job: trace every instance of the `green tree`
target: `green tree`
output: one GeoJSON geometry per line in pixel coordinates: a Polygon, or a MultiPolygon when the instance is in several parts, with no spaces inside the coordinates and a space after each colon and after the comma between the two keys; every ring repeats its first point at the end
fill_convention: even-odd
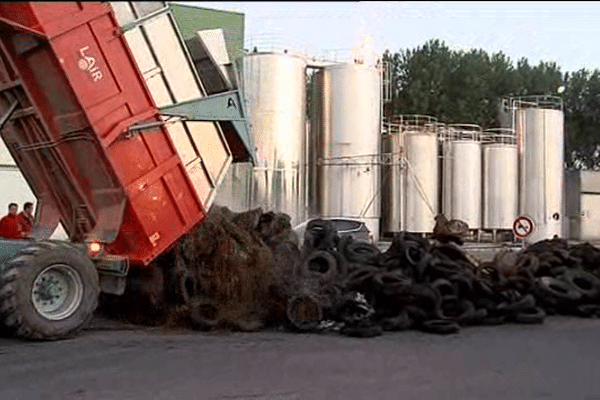
{"type": "Polygon", "coordinates": [[[499,126],[497,117],[499,101],[504,97],[538,94],[556,94],[556,90],[563,82],[561,71],[555,63],[541,62],[536,66],[531,66],[526,58],[518,59],[516,69],[509,58],[501,52],[490,55],[482,49],[460,50],[452,50],[442,41],[435,39],[413,49],[402,50],[392,55],[388,50],[383,58],[391,64],[393,91],[391,104],[386,107],[386,115],[399,114],[425,114],[437,117],[441,122],[477,124],[486,127],[499,126]]]}
{"type": "Polygon", "coordinates": [[[565,116],[567,152],[566,160],[569,167],[577,168],[596,169],[600,168],[600,71],[596,70],[592,72],[582,69],[565,77],[565,91],[563,96],[565,116]]]}
{"type": "Polygon", "coordinates": [[[499,127],[498,117],[499,103],[503,98],[536,95],[562,96],[565,115],[565,160],[570,167],[600,169],[600,70],[591,71],[584,69],[565,75],[556,63],[541,61],[534,66],[525,58],[518,59],[515,64],[502,51],[491,55],[481,49],[461,50],[452,50],[442,40],[428,40],[424,45],[391,53],[388,49],[382,59],[390,65],[391,102],[385,105],[384,115],[389,116],[401,114],[421,114],[433,116],[446,123],[478,124],[484,128],[499,127]],[[560,95],[558,88],[564,86],[564,92],[560,95]]]}

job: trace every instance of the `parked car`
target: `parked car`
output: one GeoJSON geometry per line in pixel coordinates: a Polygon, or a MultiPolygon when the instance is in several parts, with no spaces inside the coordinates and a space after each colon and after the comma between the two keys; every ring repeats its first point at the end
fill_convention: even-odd
{"type": "MultiPolygon", "coordinates": [[[[374,242],[372,234],[364,222],[350,218],[340,217],[334,218],[321,218],[325,220],[331,221],[336,229],[339,237],[348,236],[352,236],[355,240],[367,242],[373,244],[374,242]]],[[[293,228],[300,240],[300,247],[303,244],[305,231],[308,224],[312,219],[310,219],[300,224],[293,228]]]]}

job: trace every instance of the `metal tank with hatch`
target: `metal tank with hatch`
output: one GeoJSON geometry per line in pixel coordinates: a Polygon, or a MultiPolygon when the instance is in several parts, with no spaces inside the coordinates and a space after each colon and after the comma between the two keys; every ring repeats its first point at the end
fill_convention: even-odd
{"type": "Polygon", "coordinates": [[[317,213],[324,217],[347,217],[363,221],[372,233],[375,240],[378,240],[380,225],[380,208],[381,104],[382,100],[380,72],[377,67],[365,64],[348,63],[328,65],[322,68],[318,80],[321,85],[322,101],[318,127],[313,134],[313,140],[317,140],[316,153],[317,162],[316,185],[318,202],[317,213]]]}
{"type": "Polygon", "coordinates": [[[506,128],[486,129],[483,135],[483,229],[490,230],[495,234],[497,230],[511,230],[514,222],[518,215],[518,157],[517,138],[514,130],[506,128]]]}
{"type": "MultiPolygon", "coordinates": [[[[273,52],[258,52],[248,54],[243,57],[243,92],[245,93],[250,124],[251,138],[255,146],[256,163],[252,171],[252,177],[250,207],[261,207],[266,211],[282,212],[290,215],[293,225],[303,221],[306,214],[306,164],[304,151],[306,138],[306,61],[299,56],[273,52]]],[[[243,180],[247,171],[239,170],[239,178],[243,180]]]]}
{"type": "Polygon", "coordinates": [[[530,96],[510,99],[513,113],[513,121],[518,139],[520,162],[520,199],[519,208],[520,214],[530,217],[534,224],[534,230],[526,240],[532,242],[551,238],[555,236],[564,237],[565,212],[564,197],[564,118],[562,101],[559,97],[541,96],[530,96]]]}
{"type": "Polygon", "coordinates": [[[438,211],[439,162],[438,151],[438,130],[440,125],[434,117],[419,115],[399,115],[391,118],[386,122],[386,129],[384,133],[384,150],[390,163],[386,163],[382,180],[384,191],[382,206],[384,211],[383,220],[383,231],[387,233],[406,231],[417,233],[431,233],[435,224],[435,216],[438,211]]]}
{"type": "Polygon", "coordinates": [[[443,156],[444,160],[443,177],[443,212],[448,219],[457,219],[466,222],[471,230],[479,230],[482,226],[482,145],[481,138],[482,130],[480,126],[469,124],[455,124],[447,126],[446,133],[443,139],[443,156]]]}
{"type": "Polygon", "coordinates": [[[404,136],[401,132],[401,125],[396,121],[389,119],[383,123],[382,130],[382,178],[381,185],[382,192],[381,205],[381,230],[382,234],[397,232],[402,230],[403,200],[404,191],[403,186],[403,169],[404,145],[403,140],[404,136]]]}

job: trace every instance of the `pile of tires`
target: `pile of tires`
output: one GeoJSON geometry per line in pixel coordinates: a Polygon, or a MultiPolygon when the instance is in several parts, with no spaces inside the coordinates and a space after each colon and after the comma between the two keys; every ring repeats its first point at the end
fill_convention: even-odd
{"type": "Polygon", "coordinates": [[[348,236],[340,237],[329,220],[313,219],[307,225],[302,247],[291,228],[289,216],[259,209],[237,214],[222,207],[211,210],[205,223],[190,235],[181,245],[188,276],[193,277],[194,287],[188,303],[188,319],[194,328],[204,330],[220,328],[253,331],[266,327],[283,325],[295,332],[335,332],[354,337],[375,337],[386,331],[418,330],[430,333],[447,334],[459,332],[463,326],[512,323],[531,324],[543,323],[547,315],[564,314],[586,317],[600,316],[600,250],[588,244],[569,246],[565,240],[555,239],[538,242],[521,251],[501,250],[490,263],[481,264],[455,243],[446,243],[405,232],[396,233],[387,251],[382,252],[373,244],[357,241],[348,236]]]}
{"type": "Polygon", "coordinates": [[[443,243],[405,232],[395,234],[388,251],[382,252],[375,245],[355,241],[349,237],[338,237],[335,230],[328,221],[316,219],[308,223],[304,244],[300,251],[301,257],[293,276],[297,293],[288,304],[288,321],[294,330],[302,332],[334,327],[343,334],[359,337],[379,336],[383,331],[397,331],[416,329],[431,333],[445,334],[458,332],[465,325],[495,325],[507,323],[536,324],[543,323],[547,315],[558,314],[576,315],[585,317],[600,316],[600,280],[597,276],[600,257],[600,250],[588,244],[569,247],[565,240],[555,239],[538,242],[521,251],[504,250],[499,252],[491,263],[480,264],[455,243],[443,243]],[[300,317],[300,313],[289,311],[298,305],[296,297],[304,298],[312,304],[313,310],[310,323],[300,317]],[[333,324],[322,324],[323,320],[331,320],[333,324]]]}

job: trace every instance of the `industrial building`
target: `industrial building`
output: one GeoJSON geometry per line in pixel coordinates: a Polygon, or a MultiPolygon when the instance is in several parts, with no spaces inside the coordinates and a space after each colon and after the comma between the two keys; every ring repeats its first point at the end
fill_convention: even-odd
{"type": "MultiPolygon", "coordinates": [[[[582,240],[600,239],[595,209],[600,193],[600,180],[592,170],[565,174],[563,156],[564,136],[564,116],[561,99],[537,96],[505,99],[501,127],[482,127],[465,123],[448,125],[434,116],[398,115],[383,119],[382,111],[388,89],[384,74],[386,66],[376,59],[357,54],[342,60],[318,59],[289,48],[244,48],[244,14],[168,2],[168,17],[152,20],[153,25],[176,23],[182,36],[171,40],[182,40],[203,80],[204,90],[210,95],[239,90],[242,108],[250,123],[248,137],[236,136],[236,122],[176,122],[169,125],[171,137],[183,137],[187,134],[197,138],[193,145],[183,140],[174,142],[191,175],[201,170],[198,165],[209,162],[202,173],[208,176],[209,187],[198,187],[206,204],[226,205],[237,212],[260,206],[265,210],[288,213],[294,225],[315,217],[347,217],[364,221],[377,240],[400,231],[409,231],[426,236],[432,232],[437,214],[467,222],[472,241],[512,240],[513,223],[518,216],[527,216],[535,223],[529,242],[556,236],[582,240]],[[214,150],[212,159],[202,161],[193,150],[196,146],[214,150]],[[250,145],[252,155],[240,152],[234,144],[236,139],[250,145]]],[[[172,104],[200,97],[190,71],[169,71],[167,59],[160,65],[149,65],[145,74],[146,82],[159,106],[168,113],[177,114],[172,104]]],[[[3,192],[0,198],[4,203],[34,201],[32,192],[2,143],[0,143],[0,182],[12,190],[3,192]]],[[[127,30],[126,37],[139,65],[151,59],[141,26],[127,30]]],[[[122,25],[127,26],[127,13],[115,2],[113,6],[122,25]]],[[[149,37],[154,47],[169,46],[168,37],[149,37]]]]}

